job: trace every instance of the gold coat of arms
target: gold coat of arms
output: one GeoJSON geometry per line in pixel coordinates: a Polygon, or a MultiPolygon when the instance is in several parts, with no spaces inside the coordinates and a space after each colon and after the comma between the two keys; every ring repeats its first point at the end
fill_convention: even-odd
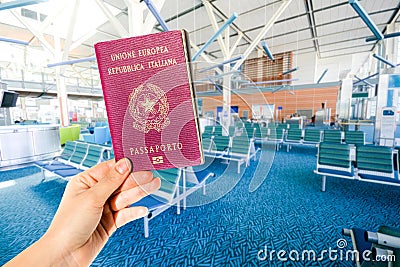
{"type": "Polygon", "coordinates": [[[133,90],[128,99],[129,103],[129,112],[133,119],[133,128],[134,128],[142,132],[147,133],[152,129],[153,129],[159,132],[171,123],[168,117],[169,107],[165,93],[158,86],[148,83],[144,85],[143,84],[133,90]]]}

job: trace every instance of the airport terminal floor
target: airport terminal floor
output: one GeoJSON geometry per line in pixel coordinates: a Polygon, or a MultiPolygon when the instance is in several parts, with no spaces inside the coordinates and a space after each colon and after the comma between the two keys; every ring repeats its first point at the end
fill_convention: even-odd
{"type": "MultiPolygon", "coordinates": [[[[381,225],[400,227],[398,216],[400,212],[400,192],[397,187],[328,177],[328,190],[321,192],[321,177],[315,174],[317,148],[308,146],[293,146],[292,150],[281,149],[275,153],[263,150],[259,150],[256,160],[252,160],[234,187],[220,198],[208,204],[188,208],[177,215],[175,208],[170,208],[150,222],[150,235],[146,239],[143,234],[143,220],[134,221],[120,228],[111,238],[91,266],[283,266],[285,261],[277,256],[277,252],[282,250],[287,252],[282,258],[288,260],[289,254],[294,260],[290,260],[290,266],[354,266],[352,259],[344,257],[344,252],[352,249],[351,239],[342,234],[342,229],[356,227],[374,231],[381,225]],[[261,168],[258,173],[268,173],[258,188],[250,193],[249,186],[257,168],[261,168]],[[269,152],[268,159],[274,162],[270,165],[259,161],[260,154],[269,152]],[[316,258],[307,254],[305,258],[300,257],[305,249],[316,251],[316,258]],[[329,250],[334,250],[330,256],[329,250]]],[[[1,231],[0,264],[3,264],[39,238],[46,231],[57,208],[67,182],[51,175],[42,180],[41,170],[33,165],[21,168],[0,172],[1,184],[12,182],[12,186],[0,188],[1,205],[0,226],[1,231]]],[[[208,159],[206,163],[215,174],[214,180],[223,179],[219,188],[230,187],[237,179],[236,164],[232,169],[221,160],[208,159]]],[[[212,198],[211,194],[222,194],[210,186],[205,193],[212,198]]],[[[201,191],[196,191],[190,198],[201,197],[201,191]]]]}

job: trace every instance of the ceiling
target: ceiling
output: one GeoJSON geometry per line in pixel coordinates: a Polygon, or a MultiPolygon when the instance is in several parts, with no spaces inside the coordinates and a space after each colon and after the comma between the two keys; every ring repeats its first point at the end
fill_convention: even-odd
{"type": "MultiPolygon", "coordinates": [[[[152,15],[143,1],[135,0],[91,0],[79,1],[79,6],[71,4],[75,1],[51,0],[49,2],[26,6],[24,11],[20,8],[0,11],[0,36],[30,42],[30,47],[41,47],[43,43],[37,36],[38,31],[52,49],[56,44],[53,37],[55,31],[62,38],[61,47],[66,45],[64,41],[70,33],[72,46],[68,54],[64,54],[64,59],[76,59],[94,56],[93,46],[96,42],[124,37],[120,32],[129,32],[129,13],[127,5],[129,1],[136,2],[137,6],[142,9],[143,20],[152,15]],[[42,14],[42,21],[23,18],[31,27],[15,18],[27,10],[42,14]],[[113,16],[123,28],[118,30],[105,14],[101,6],[113,16]],[[75,21],[74,27],[69,26],[75,21]],[[45,26],[51,20],[51,25],[45,26]]],[[[335,57],[373,50],[378,41],[366,42],[365,38],[373,35],[346,0],[293,0],[261,40],[266,42],[273,54],[289,51],[299,54],[316,52],[319,58],[335,57]]],[[[218,0],[208,0],[219,27],[236,12],[238,16],[229,29],[229,42],[232,47],[239,39],[238,47],[232,52],[233,56],[244,53],[249,46],[277,11],[284,1],[277,0],[254,0],[250,1],[218,0]]],[[[188,30],[191,42],[201,48],[215,32],[205,5],[202,0],[152,0],[156,5],[163,2],[160,14],[170,29],[184,28],[188,30]]],[[[361,4],[381,31],[385,34],[388,23],[399,20],[400,1],[394,0],[379,1],[373,0],[361,0],[361,4]]],[[[218,42],[214,41],[204,52],[214,62],[221,62],[224,57],[218,42]]],[[[71,73],[81,72],[80,77],[86,72],[93,76],[93,62],[83,62],[70,67],[71,73]]],[[[159,24],[155,23],[152,32],[163,31],[159,24]]],[[[262,51],[261,45],[257,44],[253,52],[262,51]]],[[[251,56],[258,55],[254,52],[251,56]]]]}

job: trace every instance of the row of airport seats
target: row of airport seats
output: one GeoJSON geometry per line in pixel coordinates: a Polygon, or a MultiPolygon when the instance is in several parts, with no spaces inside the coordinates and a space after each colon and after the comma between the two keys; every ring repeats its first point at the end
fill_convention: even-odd
{"type": "Polygon", "coordinates": [[[254,139],[246,136],[233,136],[233,137],[221,135],[211,135],[202,133],[202,142],[204,154],[207,157],[223,159],[228,160],[237,161],[238,165],[238,173],[240,173],[240,167],[244,162],[246,167],[249,166],[251,158],[255,160],[257,151],[254,144],[254,139]]]}
{"type": "Polygon", "coordinates": [[[93,130],[93,134],[89,133],[86,133],[82,134],[82,137],[85,142],[100,144],[110,144],[111,142],[111,136],[109,126],[101,126],[97,127],[94,127],[93,130]]]}
{"type": "Polygon", "coordinates": [[[397,150],[389,147],[369,145],[362,145],[356,146],[348,144],[321,142],[318,146],[317,166],[314,173],[322,176],[322,191],[326,191],[326,178],[331,177],[342,178],[361,181],[400,186],[400,182],[398,173],[395,169],[395,162],[397,162],[397,150]]]}
{"type": "Polygon", "coordinates": [[[369,231],[359,228],[343,229],[342,234],[351,238],[353,250],[358,253],[359,257],[353,257],[356,266],[366,267],[373,266],[379,266],[396,267],[400,266],[400,228],[385,225],[381,225],[376,232],[374,231],[369,231]]]}
{"type": "Polygon", "coordinates": [[[300,144],[306,144],[304,145],[313,144],[317,144],[321,142],[335,143],[340,144],[349,144],[357,146],[365,145],[365,133],[362,131],[351,131],[329,130],[322,130],[309,128],[303,129],[305,130],[289,128],[286,132],[283,143],[285,143],[287,147],[288,152],[293,145],[300,144]]]}
{"type": "Polygon", "coordinates": [[[107,146],[102,146],[95,144],[91,144],[80,141],[66,141],[64,148],[61,153],[60,156],[56,157],[49,161],[37,161],[33,163],[40,168],[41,168],[42,172],[42,177],[45,181],[45,172],[47,171],[52,173],[56,175],[61,178],[68,180],[73,176],[81,172],[90,168],[103,161],[107,160],[112,157],[112,148],[107,146]]]}

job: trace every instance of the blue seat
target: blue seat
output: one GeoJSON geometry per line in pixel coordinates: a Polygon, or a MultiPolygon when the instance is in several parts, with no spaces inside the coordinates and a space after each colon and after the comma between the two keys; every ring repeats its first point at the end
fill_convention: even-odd
{"type": "Polygon", "coordinates": [[[161,188],[154,193],[143,198],[139,201],[133,204],[132,206],[143,206],[147,207],[149,211],[148,215],[144,217],[144,234],[146,238],[149,236],[149,221],[155,218],[155,217],[171,207],[175,205],[177,206],[177,214],[180,214],[180,196],[179,185],[182,174],[182,170],[177,168],[171,168],[173,169],[168,169],[153,171],[154,177],[160,177],[161,181],[161,188]]]}
{"type": "Polygon", "coordinates": [[[81,135],[83,136],[82,137],[84,141],[90,143],[94,143],[95,141],[95,139],[94,134],[86,133],[81,135]]]}
{"type": "Polygon", "coordinates": [[[94,143],[101,144],[105,144],[107,141],[107,126],[103,126],[99,127],[95,127],[94,130],[94,143]]]}
{"type": "Polygon", "coordinates": [[[61,177],[62,178],[67,178],[81,172],[79,169],[84,161],[86,157],[88,149],[88,144],[81,142],[76,142],[75,149],[69,161],[60,165],[49,165],[41,166],[42,170],[42,175],[43,181],[45,178],[45,171],[49,171],[61,177]]]}
{"type": "Polygon", "coordinates": [[[110,130],[109,126],[106,126],[106,142],[107,144],[111,144],[112,141],[111,136],[110,130]]]}
{"type": "Polygon", "coordinates": [[[187,197],[199,189],[202,188],[202,194],[205,195],[206,193],[205,188],[206,190],[206,183],[209,178],[215,176],[215,174],[207,170],[207,168],[204,168],[204,165],[200,165],[198,166],[188,167],[184,169],[182,181],[183,189],[182,196],[181,196],[183,200],[183,209],[185,210],[186,209],[187,197]]]}

